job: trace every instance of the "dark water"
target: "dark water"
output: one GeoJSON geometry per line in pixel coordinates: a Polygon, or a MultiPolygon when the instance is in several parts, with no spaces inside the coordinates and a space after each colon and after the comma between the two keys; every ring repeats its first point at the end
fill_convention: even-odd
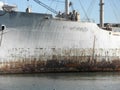
{"type": "Polygon", "coordinates": [[[55,90],[53,89],[58,90],[120,90],[120,73],[107,73],[103,72],[105,73],[62,73],[42,74],[38,74],[20,75],[0,75],[0,90],[55,90]]]}

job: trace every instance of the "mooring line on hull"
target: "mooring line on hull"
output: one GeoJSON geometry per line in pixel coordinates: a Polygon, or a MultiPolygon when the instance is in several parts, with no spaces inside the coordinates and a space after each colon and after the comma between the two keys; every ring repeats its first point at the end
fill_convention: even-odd
{"type": "Polygon", "coordinates": [[[3,36],[4,32],[3,32],[6,28],[6,26],[2,24],[0,26],[1,26],[0,30],[1,32],[0,45],[1,47],[3,36]]]}
{"type": "Polygon", "coordinates": [[[93,53],[92,60],[96,59],[95,58],[95,48],[96,36],[94,34],[93,46],[93,53]]]}
{"type": "Polygon", "coordinates": [[[3,36],[3,31],[2,29],[0,41],[0,45],[1,47],[3,36]]]}

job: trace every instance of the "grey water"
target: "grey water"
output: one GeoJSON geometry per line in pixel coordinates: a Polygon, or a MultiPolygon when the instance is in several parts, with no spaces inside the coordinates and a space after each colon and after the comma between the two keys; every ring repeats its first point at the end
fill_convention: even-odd
{"type": "Polygon", "coordinates": [[[98,72],[90,73],[85,72],[87,73],[51,73],[33,74],[26,74],[8,75],[0,75],[0,90],[120,90],[120,73],[118,72],[98,72]]]}

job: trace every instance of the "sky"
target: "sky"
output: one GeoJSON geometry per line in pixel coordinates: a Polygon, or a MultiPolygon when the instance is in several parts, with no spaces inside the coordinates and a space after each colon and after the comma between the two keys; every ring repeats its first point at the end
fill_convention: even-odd
{"type": "MultiPolygon", "coordinates": [[[[99,13],[100,9],[99,8],[99,4],[100,0],[70,0],[73,4],[73,9],[74,9],[78,12],[79,12],[81,20],[86,20],[88,18],[92,21],[96,22],[94,23],[99,23],[99,13]]],[[[105,5],[104,8],[104,22],[107,23],[120,23],[120,0],[104,0],[105,5]]],[[[54,14],[50,12],[35,2],[33,1],[35,0],[0,0],[1,1],[14,5],[17,5],[18,11],[20,11],[24,12],[25,10],[28,6],[31,7],[33,13],[34,12],[41,13],[45,13],[54,14]]],[[[64,1],[66,0],[39,0],[42,2],[51,7],[57,11],[60,12],[58,11],[64,12],[64,1]]],[[[72,10],[72,8],[69,9],[72,10]]]]}

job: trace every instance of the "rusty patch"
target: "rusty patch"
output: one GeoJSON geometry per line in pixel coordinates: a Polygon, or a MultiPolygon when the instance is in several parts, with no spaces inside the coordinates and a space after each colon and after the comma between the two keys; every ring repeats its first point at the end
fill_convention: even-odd
{"type": "MultiPolygon", "coordinates": [[[[54,48],[50,49],[36,48],[34,52],[35,52],[33,57],[33,55],[30,55],[30,49],[25,50],[23,49],[13,49],[15,53],[15,54],[12,52],[9,57],[8,60],[1,61],[0,64],[0,73],[32,73],[49,72],[75,72],[92,71],[120,71],[120,59],[118,55],[120,51],[120,50],[117,49],[113,50],[112,49],[108,50],[98,49],[100,50],[95,49],[93,55],[93,49],[76,49],[78,48],[72,49],[56,49],[54,48]],[[17,50],[21,50],[19,51],[17,53],[17,50]],[[23,52],[22,53],[22,54],[19,53],[23,52]]],[[[9,52],[10,54],[10,49],[9,52]]]]}

